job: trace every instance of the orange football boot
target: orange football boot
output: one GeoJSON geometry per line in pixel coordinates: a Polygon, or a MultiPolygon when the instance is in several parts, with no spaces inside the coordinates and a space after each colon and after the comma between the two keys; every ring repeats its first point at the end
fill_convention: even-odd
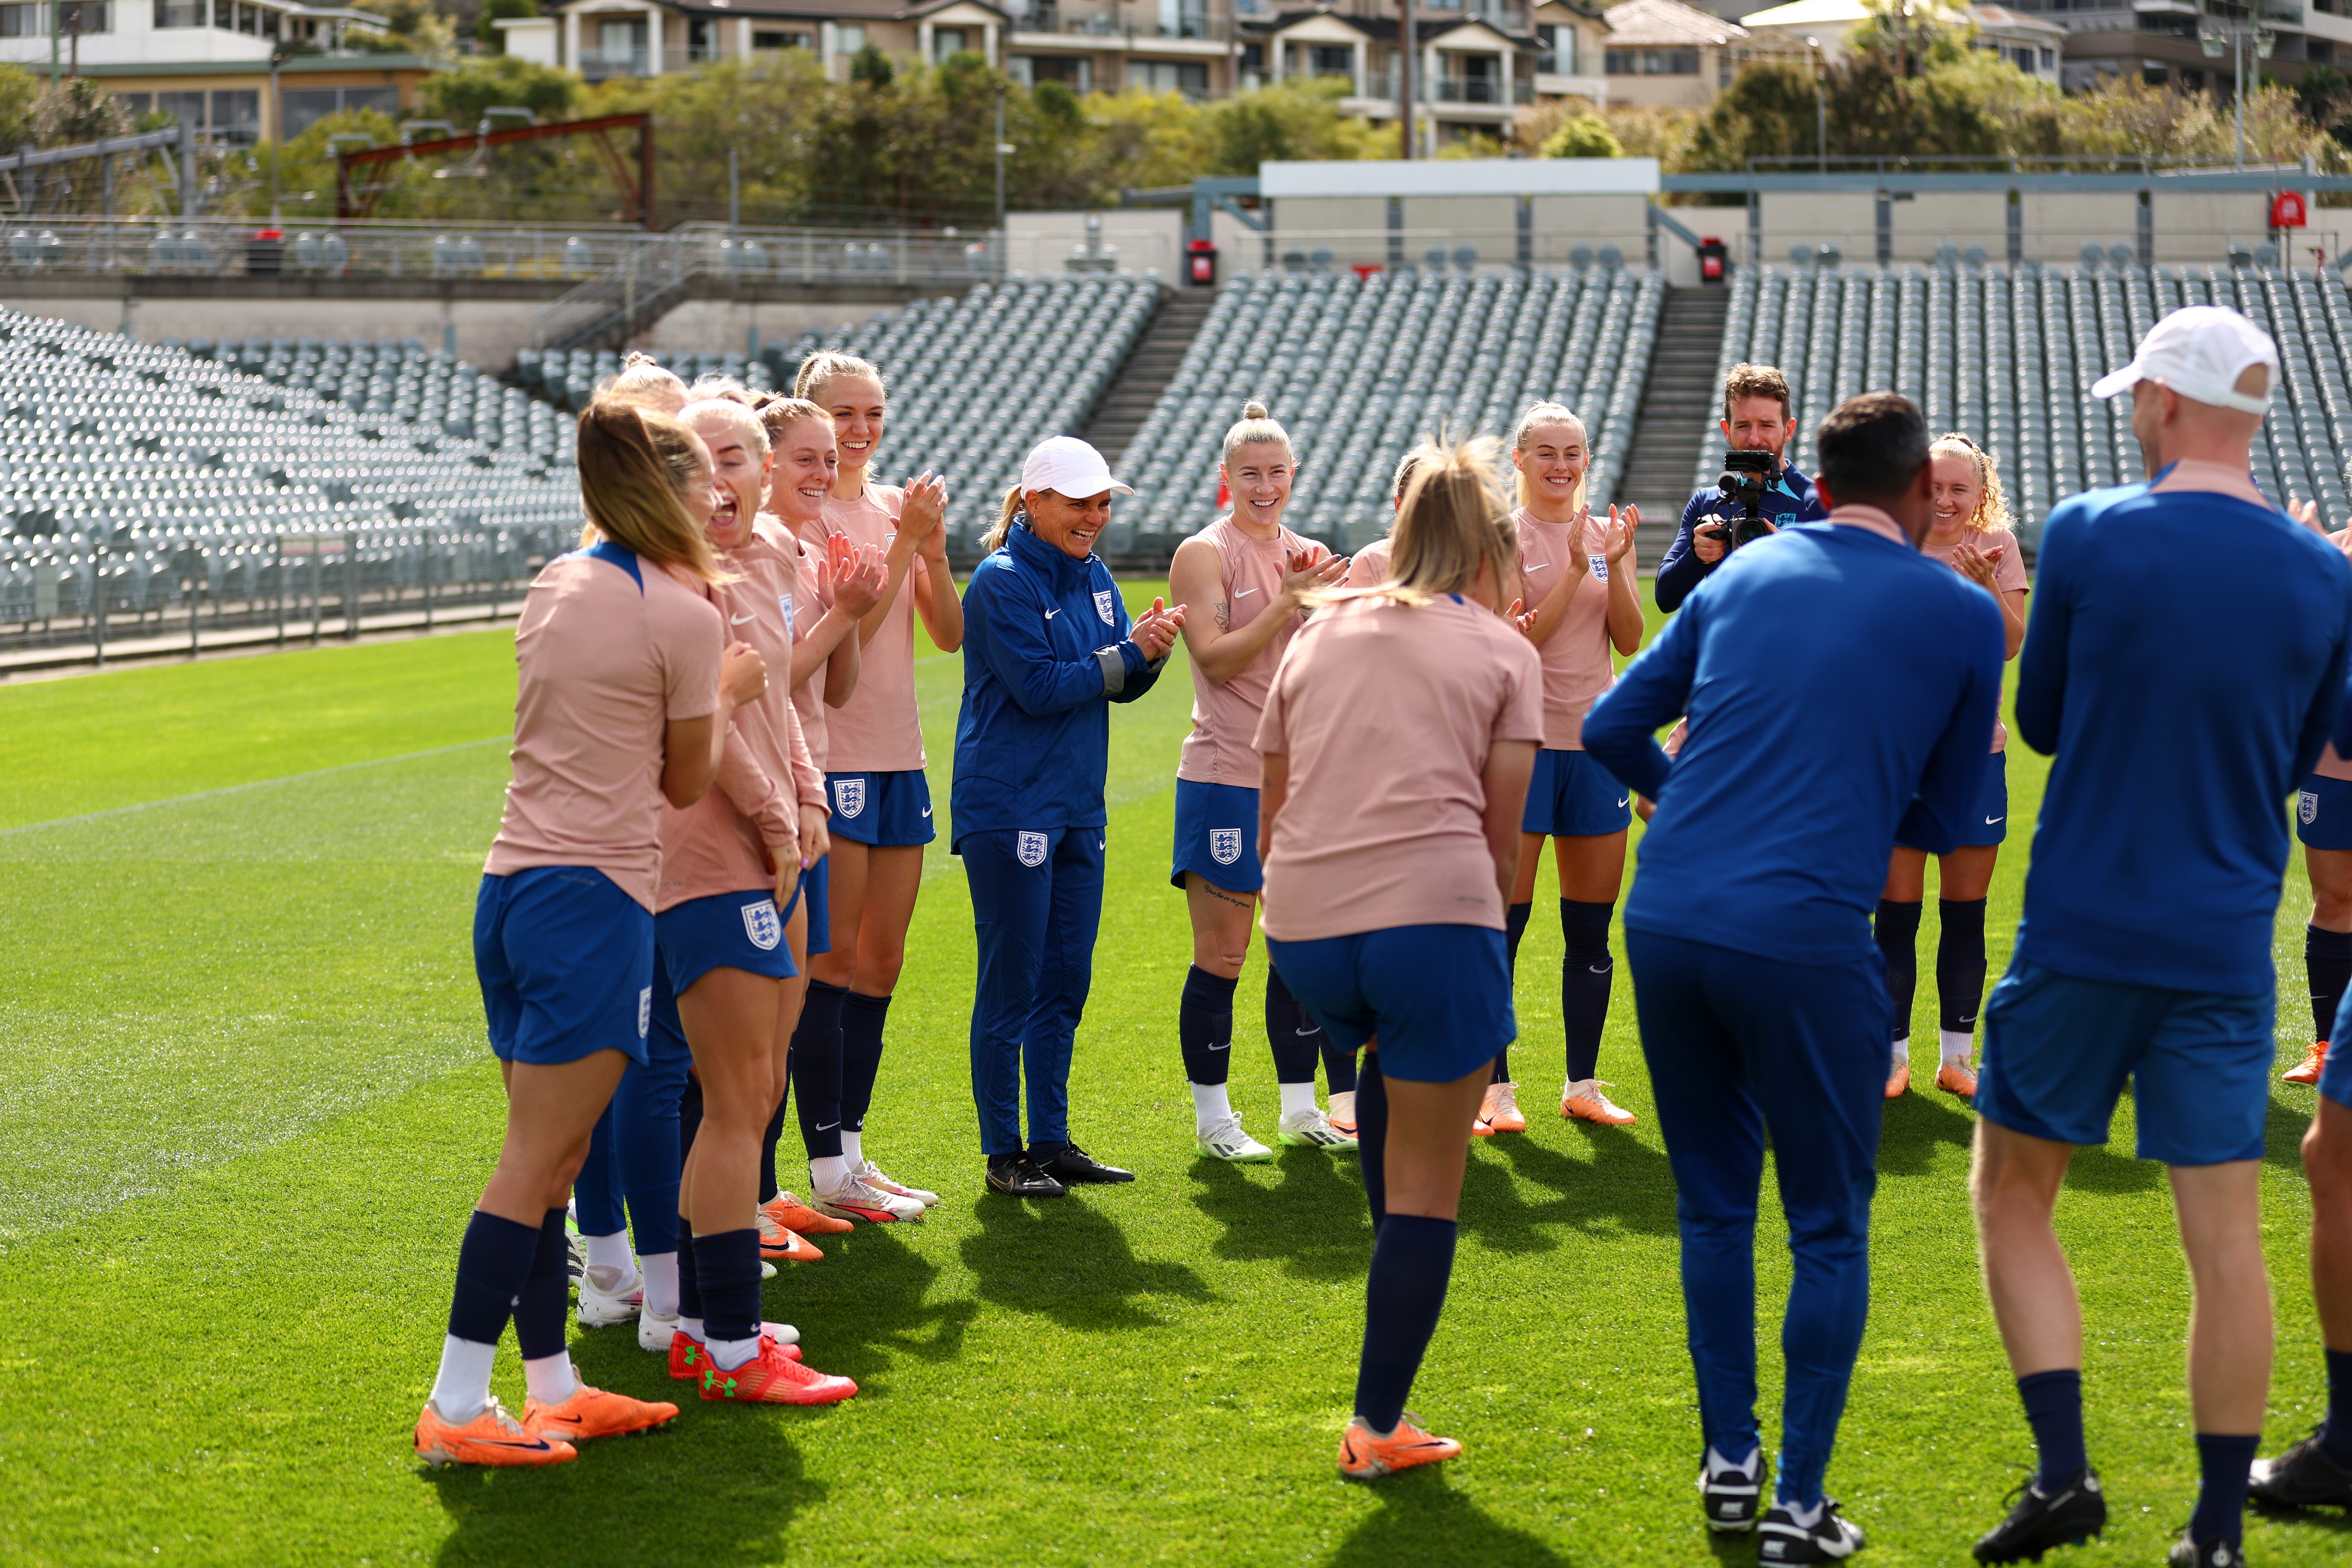
{"type": "Polygon", "coordinates": [[[1338,1463],[1343,1478],[1359,1480],[1373,1480],[1402,1469],[1450,1459],[1462,1454],[1462,1445],[1456,1440],[1434,1436],[1421,1427],[1418,1416],[1405,1411],[1394,1431],[1384,1437],[1371,1433],[1360,1415],[1351,1417],[1339,1447],[1338,1463]]]}
{"type": "Polygon", "coordinates": [[[1908,1090],[1910,1079],[1910,1068],[1908,1060],[1895,1063],[1885,1088],[1885,1098],[1891,1100],[1901,1097],[1908,1090]]]}
{"type": "Polygon", "coordinates": [[[855,1228],[853,1222],[837,1219],[820,1213],[792,1193],[780,1191],[777,1196],[761,1206],[761,1212],[783,1227],[804,1236],[843,1234],[855,1228]]]}
{"type": "Polygon", "coordinates": [[[499,1467],[538,1466],[565,1462],[576,1458],[577,1450],[570,1442],[538,1433],[515,1421],[494,1396],[478,1415],[463,1424],[448,1422],[428,1402],[421,1413],[415,1433],[415,1450],[427,1464],[436,1467],[452,1463],[499,1467]]]}
{"type": "Polygon", "coordinates": [[[2303,1061],[2282,1076],[2283,1081],[2315,1087],[2319,1081],[2327,1056],[2329,1042],[2323,1040],[2315,1043],[2309,1047],[2303,1061]]]}
{"type": "Polygon", "coordinates": [[[1945,1059],[1939,1067],[1934,1082],[1937,1089],[1962,1098],[1973,1099],[1977,1092],[1979,1078],[1964,1058],[1945,1059]]]}
{"type": "Polygon", "coordinates": [[[535,1399],[527,1401],[524,1426],[539,1435],[576,1444],[593,1438],[627,1435],[663,1426],[678,1415],[678,1407],[667,1402],[646,1402],[580,1384],[572,1396],[556,1405],[545,1405],[535,1399]]]}
{"type": "MultiPolygon", "coordinates": [[[[668,1372],[674,1380],[698,1380],[703,1371],[709,1363],[709,1355],[704,1344],[680,1330],[672,1336],[668,1354],[668,1372]]],[[[783,1353],[792,1359],[800,1359],[801,1352],[797,1343],[780,1341],[772,1331],[782,1325],[763,1324],[761,1338],[780,1344],[783,1353]]]]}
{"type": "Polygon", "coordinates": [[[776,1258],[803,1263],[812,1263],[823,1260],[824,1254],[797,1233],[780,1223],[763,1209],[757,1217],[761,1239],[761,1256],[764,1258],[776,1258]]]}
{"type": "Polygon", "coordinates": [[[1560,1108],[1562,1118],[1610,1126],[1633,1125],[1637,1119],[1633,1114],[1617,1106],[1601,1091],[1605,1081],[1595,1079],[1571,1082],[1565,1087],[1560,1108]]]}
{"type": "Polygon", "coordinates": [[[1484,1136],[1527,1131],[1528,1124],[1525,1116],[1516,1103],[1516,1082],[1503,1081],[1489,1084],[1486,1090],[1480,1110],[1474,1123],[1474,1135],[1484,1136]]]}
{"type": "Polygon", "coordinates": [[[819,1373],[798,1360],[798,1346],[784,1346],[763,1335],[757,1356],[732,1371],[719,1369],[707,1355],[702,1358],[699,1383],[703,1400],[814,1405],[835,1404],[856,1394],[857,1386],[852,1378],[819,1373]]]}

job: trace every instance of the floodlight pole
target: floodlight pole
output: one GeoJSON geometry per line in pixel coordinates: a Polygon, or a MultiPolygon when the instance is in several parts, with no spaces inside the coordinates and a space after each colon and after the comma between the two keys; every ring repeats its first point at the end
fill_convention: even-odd
{"type": "Polygon", "coordinates": [[[1813,77],[1816,92],[1817,116],[1817,173],[1826,175],[1826,112],[1822,58],[1816,38],[1809,37],[1804,41],[1813,56],[1813,77]]]}
{"type": "Polygon", "coordinates": [[[1402,158],[1410,161],[1415,157],[1414,110],[1414,58],[1417,51],[1416,27],[1413,0],[1401,0],[1398,52],[1400,115],[1402,158]]]}

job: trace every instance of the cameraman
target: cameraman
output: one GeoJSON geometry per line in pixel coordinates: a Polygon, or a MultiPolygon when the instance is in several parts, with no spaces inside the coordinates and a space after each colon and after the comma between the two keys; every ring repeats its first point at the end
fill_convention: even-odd
{"type": "MultiPolygon", "coordinates": [[[[1724,388],[1724,416],[1718,425],[1730,449],[1769,453],[1777,468],[1758,506],[1768,530],[1822,520],[1825,515],[1810,479],[1788,463],[1783,454],[1796,429],[1786,377],[1778,368],[1742,363],[1727,373],[1724,388]]],[[[1696,491],[1686,506],[1675,538],[1660,563],[1654,589],[1660,611],[1673,613],[1731,549],[1730,528],[1741,517],[1741,505],[1712,487],[1696,491]]]]}

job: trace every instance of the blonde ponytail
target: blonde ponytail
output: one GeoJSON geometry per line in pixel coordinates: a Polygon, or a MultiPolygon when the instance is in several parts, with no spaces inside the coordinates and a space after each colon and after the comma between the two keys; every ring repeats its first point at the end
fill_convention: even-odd
{"type": "Polygon", "coordinates": [[[700,440],[684,425],[621,394],[595,396],[579,417],[577,459],[583,502],[590,522],[583,535],[583,547],[607,539],[657,564],[680,569],[709,584],[723,580],[701,528],[688,510],[685,498],[693,485],[710,482],[700,440]]]}
{"type": "Polygon", "coordinates": [[[999,519],[984,534],[980,544],[982,554],[992,553],[1004,544],[1014,521],[1025,512],[1024,493],[1017,481],[1006,491],[999,519]]]}
{"type": "Polygon", "coordinates": [[[1484,566],[1489,573],[1505,604],[1517,570],[1518,527],[1503,500],[1495,461],[1500,444],[1490,436],[1450,446],[1427,441],[1412,454],[1412,471],[1390,535],[1392,544],[1389,581],[1377,586],[1328,590],[1307,596],[1310,608],[1377,594],[1408,605],[1421,605],[1444,595],[1470,593],[1484,566]]]}

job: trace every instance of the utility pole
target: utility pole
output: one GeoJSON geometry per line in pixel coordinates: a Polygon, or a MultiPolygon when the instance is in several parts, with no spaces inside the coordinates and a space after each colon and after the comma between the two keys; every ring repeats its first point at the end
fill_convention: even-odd
{"type": "Polygon", "coordinates": [[[1013,150],[1005,140],[1005,110],[1006,84],[1001,80],[996,86],[994,110],[994,205],[998,248],[1001,256],[1003,247],[1003,233],[1005,225],[1006,179],[1005,158],[1013,150]]]}
{"type": "Polygon", "coordinates": [[[1400,0],[1400,26],[1398,47],[1400,118],[1402,148],[1400,156],[1408,162],[1415,157],[1415,124],[1414,105],[1415,81],[1414,58],[1417,52],[1416,26],[1413,0],[1400,0]]]}
{"type": "Polygon", "coordinates": [[[49,85],[52,92],[58,87],[60,72],[59,36],[63,28],[63,0],[51,0],[47,7],[49,21],[49,35],[51,39],[49,85]]]}
{"type": "Polygon", "coordinates": [[[1826,112],[1822,58],[1817,40],[1809,36],[1805,41],[1813,57],[1812,62],[1817,108],[1817,172],[1826,175],[1826,112]]]}

